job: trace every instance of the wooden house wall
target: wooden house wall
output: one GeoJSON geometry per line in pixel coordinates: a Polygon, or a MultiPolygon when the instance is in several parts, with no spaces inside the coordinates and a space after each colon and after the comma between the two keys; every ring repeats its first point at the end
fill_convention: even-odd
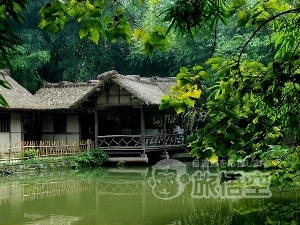
{"type": "Polygon", "coordinates": [[[11,142],[14,143],[19,143],[21,142],[23,138],[22,125],[22,118],[21,113],[11,113],[11,142]]]}
{"type": "Polygon", "coordinates": [[[0,132],[0,143],[4,145],[15,144],[20,145],[22,141],[23,137],[22,126],[22,118],[21,113],[15,112],[14,113],[10,113],[10,132],[0,132]]]}
{"type": "Polygon", "coordinates": [[[42,140],[47,141],[62,141],[60,140],[69,141],[73,140],[75,141],[79,141],[80,139],[80,131],[79,118],[78,114],[70,113],[66,113],[67,115],[66,132],[60,133],[55,133],[54,130],[54,114],[56,113],[48,113],[43,115],[42,136],[42,140]]]}
{"type": "Polygon", "coordinates": [[[122,88],[120,88],[120,86],[116,84],[113,84],[109,89],[108,91],[105,91],[98,97],[97,102],[97,106],[110,105],[140,105],[141,103],[141,101],[133,96],[126,90],[122,88]]]}

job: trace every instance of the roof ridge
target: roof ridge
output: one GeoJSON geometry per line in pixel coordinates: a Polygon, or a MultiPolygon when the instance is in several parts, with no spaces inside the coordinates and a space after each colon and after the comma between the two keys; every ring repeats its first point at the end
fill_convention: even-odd
{"type": "Polygon", "coordinates": [[[61,88],[78,87],[90,86],[94,86],[100,83],[99,82],[98,80],[90,80],[86,82],[81,82],[75,83],[67,81],[61,81],[57,83],[43,83],[41,88],[61,88]]]}

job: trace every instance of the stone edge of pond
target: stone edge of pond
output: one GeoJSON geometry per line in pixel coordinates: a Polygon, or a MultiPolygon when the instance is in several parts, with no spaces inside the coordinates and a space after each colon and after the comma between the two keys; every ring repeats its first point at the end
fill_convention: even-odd
{"type": "Polygon", "coordinates": [[[15,162],[9,162],[0,164],[0,175],[7,175],[21,173],[30,173],[44,171],[50,170],[67,169],[71,169],[71,161],[60,159],[51,161],[43,162],[26,162],[26,160],[23,160],[15,162]]]}

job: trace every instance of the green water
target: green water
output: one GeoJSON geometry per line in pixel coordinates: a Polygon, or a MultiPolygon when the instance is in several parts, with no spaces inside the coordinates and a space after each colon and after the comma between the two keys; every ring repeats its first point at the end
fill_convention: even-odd
{"type": "MultiPolygon", "coordinates": [[[[111,225],[116,224],[120,225],[127,224],[179,225],[212,224],[262,224],[266,221],[280,219],[287,214],[284,210],[279,216],[276,210],[293,206],[292,210],[299,210],[298,191],[292,190],[280,195],[274,192],[271,197],[259,197],[253,198],[241,197],[227,198],[205,195],[199,196],[203,192],[198,188],[202,186],[201,182],[191,182],[196,178],[195,174],[198,169],[188,164],[184,170],[177,170],[177,176],[172,173],[173,168],[168,168],[168,174],[162,174],[157,166],[153,165],[136,167],[132,166],[120,169],[114,168],[101,168],[93,170],[75,171],[56,171],[17,175],[5,177],[0,177],[0,224],[34,224],[38,225],[51,224],[57,225],[62,224],[84,224],[88,225],[99,224],[111,225]],[[265,206],[271,207],[269,211],[256,211],[265,206]]],[[[283,218],[288,221],[295,220],[299,222],[300,213],[293,213],[292,218],[283,218]]]]}

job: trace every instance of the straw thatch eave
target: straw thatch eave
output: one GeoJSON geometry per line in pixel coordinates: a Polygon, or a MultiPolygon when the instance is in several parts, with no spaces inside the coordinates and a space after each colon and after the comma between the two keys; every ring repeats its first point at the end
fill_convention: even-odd
{"type": "Polygon", "coordinates": [[[45,106],[45,110],[69,109],[74,109],[80,106],[81,103],[96,91],[98,91],[98,88],[100,85],[99,81],[89,81],[86,83],[75,83],[64,81],[58,83],[52,84],[44,84],[43,87],[38,90],[35,95],[45,106]]]}
{"type": "Polygon", "coordinates": [[[26,111],[37,110],[43,108],[43,104],[39,102],[37,98],[19,84],[11,77],[10,78],[10,74],[9,70],[0,70],[0,79],[5,80],[10,88],[11,89],[7,89],[1,86],[0,89],[0,93],[5,99],[8,103],[10,107],[5,107],[0,105],[0,109],[8,111],[6,110],[12,111],[10,110],[19,111],[26,111]]]}
{"type": "Polygon", "coordinates": [[[64,81],[52,84],[46,84],[38,90],[34,96],[41,102],[44,107],[43,110],[73,109],[75,110],[87,107],[94,107],[94,103],[97,101],[97,97],[102,93],[105,87],[109,87],[114,83],[118,85],[140,100],[146,105],[159,105],[163,96],[169,92],[170,87],[176,84],[175,78],[160,78],[158,77],[144,78],[137,75],[127,75],[127,76],[119,74],[115,71],[109,71],[102,74],[98,75],[97,80],[91,80],[85,83],[75,83],[64,81]]]}

